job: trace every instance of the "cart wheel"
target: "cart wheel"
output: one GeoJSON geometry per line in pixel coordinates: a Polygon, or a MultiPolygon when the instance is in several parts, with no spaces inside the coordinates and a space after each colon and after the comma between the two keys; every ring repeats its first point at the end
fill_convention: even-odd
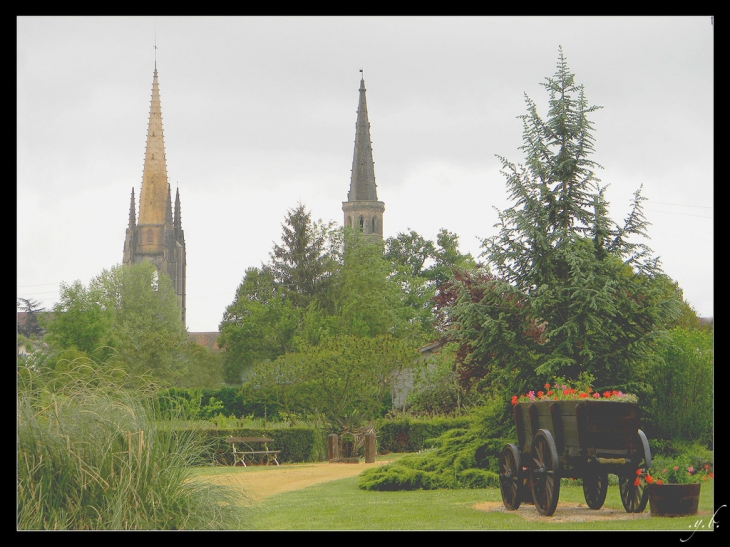
{"type": "Polygon", "coordinates": [[[602,507],[606,499],[608,483],[608,477],[607,473],[599,471],[587,472],[583,479],[583,486],[584,496],[587,504],[590,509],[597,510],[602,507]]]}
{"type": "Polygon", "coordinates": [[[517,510],[522,502],[521,496],[523,477],[521,470],[520,452],[515,444],[509,444],[505,446],[500,458],[500,489],[504,506],[509,510],[517,510]]]}
{"type": "Polygon", "coordinates": [[[530,474],[534,504],[541,515],[550,516],[555,512],[558,503],[560,483],[559,464],[557,449],[551,433],[545,429],[539,429],[535,435],[532,445],[531,455],[530,474]]]}
{"type": "Polygon", "coordinates": [[[647,439],[643,431],[638,430],[635,442],[642,450],[637,453],[638,465],[634,469],[633,473],[622,473],[619,477],[619,486],[621,501],[626,511],[630,513],[639,513],[644,511],[648,501],[648,493],[642,480],[636,485],[638,475],[637,471],[644,473],[651,467],[651,455],[647,439]]]}

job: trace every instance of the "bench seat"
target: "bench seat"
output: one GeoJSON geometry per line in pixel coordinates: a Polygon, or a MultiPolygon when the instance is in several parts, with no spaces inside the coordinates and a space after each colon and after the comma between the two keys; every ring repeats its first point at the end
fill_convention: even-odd
{"type": "Polygon", "coordinates": [[[247,456],[251,459],[260,455],[260,462],[263,463],[265,459],[267,466],[271,458],[278,467],[280,465],[277,456],[282,450],[269,450],[266,442],[274,442],[274,439],[263,437],[230,437],[225,440],[231,444],[233,456],[233,465],[235,466],[240,462],[245,468],[247,465],[245,460],[247,456]],[[243,444],[249,450],[238,450],[236,447],[237,442],[243,444]],[[259,444],[263,445],[263,449],[259,450],[253,450],[253,444],[259,444]]]}

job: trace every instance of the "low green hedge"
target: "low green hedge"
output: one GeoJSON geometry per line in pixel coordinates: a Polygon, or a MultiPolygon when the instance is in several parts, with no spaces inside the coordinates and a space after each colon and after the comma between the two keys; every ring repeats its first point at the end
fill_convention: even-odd
{"type": "Polygon", "coordinates": [[[233,458],[231,446],[226,440],[229,436],[240,437],[267,437],[275,440],[267,444],[270,450],[278,450],[282,451],[276,456],[279,463],[293,463],[313,461],[322,461],[323,441],[320,434],[314,428],[300,427],[292,427],[277,429],[251,428],[221,429],[213,429],[199,430],[200,435],[206,437],[204,444],[208,448],[203,460],[216,465],[233,465],[233,458]]]}
{"type": "Polygon", "coordinates": [[[441,417],[426,419],[416,419],[405,416],[401,418],[381,419],[375,422],[378,452],[382,453],[395,452],[418,452],[432,446],[432,441],[450,429],[465,428],[469,426],[470,418],[466,417],[452,418],[441,417]]]}

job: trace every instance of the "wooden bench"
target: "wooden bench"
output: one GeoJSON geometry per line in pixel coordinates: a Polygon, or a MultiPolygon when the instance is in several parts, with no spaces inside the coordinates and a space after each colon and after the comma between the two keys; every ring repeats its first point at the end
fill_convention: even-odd
{"type": "Polygon", "coordinates": [[[278,466],[280,465],[278,461],[277,456],[282,450],[270,450],[266,444],[270,442],[274,442],[274,439],[263,437],[229,437],[225,440],[231,444],[233,456],[233,466],[240,462],[244,467],[248,467],[245,460],[247,456],[253,462],[258,456],[259,464],[263,464],[268,465],[272,459],[274,463],[278,466]],[[241,450],[237,449],[237,444],[243,445],[241,450]]]}

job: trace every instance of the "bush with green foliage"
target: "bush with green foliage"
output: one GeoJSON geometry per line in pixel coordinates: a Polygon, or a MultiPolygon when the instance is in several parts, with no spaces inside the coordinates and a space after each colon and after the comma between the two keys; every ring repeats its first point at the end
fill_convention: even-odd
{"type": "Polygon", "coordinates": [[[429,441],[434,447],[422,453],[406,456],[390,464],[365,470],[359,477],[359,488],[367,490],[426,489],[443,488],[480,488],[499,485],[499,457],[505,445],[509,442],[510,428],[505,426],[502,421],[506,399],[494,398],[486,399],[484,405],[472,408],[466,427],[449,429],[437,438],[429,441]]]}
{"type": "Polygon", "coordinates": [[[468,427],[471,418],[467,416],[455,418],[442,417],[426,418],[414,418],[407,415],[403,415],[393,418],[380,418],[374,422],[377,433],[377,443],[379,452],[383,453],[390,452],[418,452],[431,447],[434,439],[451,429],[468,427]]]}
{"type": "Polygon", "coordinates": [[[202,389],[194,388],[183,389],[181,388],[167,388],[159,391],[157,403],[161,419],[170,419],[174,417],[181,417],[187,420],[208,420],[213,418],[219,414],[223,409],[223,402],[212,396],[204,397],[202,389]]]}
{"type": "Polygon", "coordinates": [[[651,390],[648,407],[645,412],[645,418],[652,426],[651,433],[659,438],[694,440],[707,444],[711,442],[714,429],[714,361],[713,332],[704,330],[675,328],[669,331],[669,336],[659,345],[664,362],[655,364],[647,378],[647,383],[651,390]]]}
{"type": "Polygon", "coordinates": [[[191,479],[191,467],[198,464],[205,447],[200,444],[202,437],[192,432],[173,432],[155,417],[155,386],[130,381],[122,371],[108,367],[93,367],[79,360],[66,372],[52,374],[53,379],[27,369],[18,376],[17,411],[17,528],[23,530],[171,530],[240,529],[246,527],[246,514],[239,505],[241,493],[223,485],[191,479]],[[128,384],[136,384],[138,389],[126,389],[128,384]]]}

